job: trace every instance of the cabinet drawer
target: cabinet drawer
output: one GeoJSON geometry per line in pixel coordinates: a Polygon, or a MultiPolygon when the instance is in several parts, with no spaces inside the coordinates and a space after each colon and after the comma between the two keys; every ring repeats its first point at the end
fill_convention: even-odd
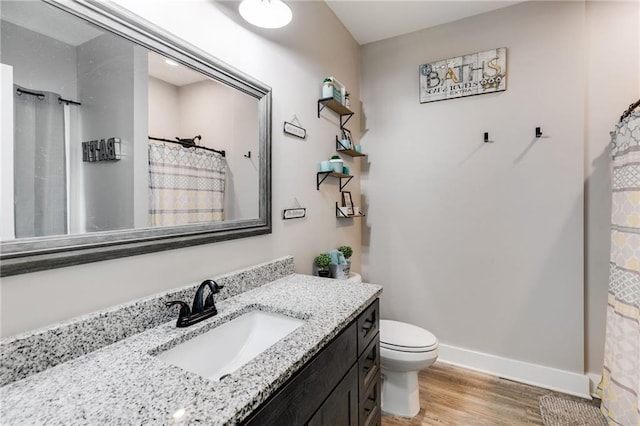
{"type": "Polygon", "coordinates": [[[358,342],[358,355],[361,355],[362,353],[372,340],[377,334],[379,329],[379,300],[377,299],[362,313],[361,313],[357,320],[358,342]]]}
{"type": "Polygon", "coordinates": [[[379,375],[377,380],[373,381],[367,390],[361,398],[359,406],[360,410],[359,423],[360,426],[381,426],[381,381],[379,375]]]}
{"type": "Polygon", "coordinates": [[[373,382],[380,379],[380,357],[379,334],[377,333],[376,335],[361,355],[358,361],[359,384],[360,398],[367,391],[373,382]]]}

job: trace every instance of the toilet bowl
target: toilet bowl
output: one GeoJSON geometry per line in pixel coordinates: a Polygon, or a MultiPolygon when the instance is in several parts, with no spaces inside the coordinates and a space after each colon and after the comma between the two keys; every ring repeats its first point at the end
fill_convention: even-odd
{"type": "Polygon", "coordinates": [[[383,379],[382,386],[382,409],[383,413],[396,416],[413,417],[420,411],[418,372],[432,365],[438,357],[439,342],[433,334],[417,326],[401,322],[389,320],[380,320],[380,360],[383,379]]]}

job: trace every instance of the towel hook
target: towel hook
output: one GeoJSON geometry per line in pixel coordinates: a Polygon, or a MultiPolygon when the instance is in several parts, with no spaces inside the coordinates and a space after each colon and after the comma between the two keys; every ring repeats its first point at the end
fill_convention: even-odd
{"type": "Polygon", "coordinates": [[[544,135],[543,134],[541,130],[541,127],[536,127],[535,130],[535,136],[536,138],[540,138],[544,135]]]}

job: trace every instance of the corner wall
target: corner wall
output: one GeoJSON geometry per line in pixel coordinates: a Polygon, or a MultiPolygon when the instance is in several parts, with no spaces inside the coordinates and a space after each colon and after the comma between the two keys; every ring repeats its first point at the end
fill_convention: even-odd
{"type": "MultiPolygon", "coordinates": [[[[312,259],[319,253],[346,244],[354,247],[353,269],[358,272],[360,264],[360,229],[357,222],[342,222],[335,218],[335,201],[339,199],[339,189],[335,183],[325,183],[320,191],[316,190],[315,177],[318,162],[328,158],[335,149],[335,136],[338,130],[337,118],[328,112],[317,118],[316,109],[323,78],[331,74],[347,85],[352,94],[354,105],[359,105],[359,67],[358,46],[324,2],[292,2],[294,21],[281,30],[260,30],[243,23],[228,8],[237,3],[201,1],[146,2],[119,0],[123,6],[272,87],[273,159],[272,188],[273,234],[205,245],[4,278],[1,283],[1,333],[7,336],[203,279],[287,255],[294,255],[296,272],[311,273],[312,259]],[[282,133],[283,121],[292,121],[294,113],[308,133],[305,141],[282,133]],[[294,206],[294,197],[308,210],[306,219],[281,220],[282,209],[294,206]],[[29,316],[24,315],[24,300],[29,300],[29,316]]],[[[359,110],[350,125],[356,138],[360,118],[359,110]]],[[[359,182],[355,179],[348,185],[354,196],[359,193],[359,182]]],[[[358,174],[360,164],[357,160],[348,164],[358,174]]]]}
{"type": "MultiPolygon", "coordinates": [[[[134,182],[134,169],[136,165],[136,147],[139,136],[134,133],[135,118],[139,118],[136,102],[143,102],[146,113],[147,96],[137,97],[136,82],[141,77],[136,75],[136,60],[141,54],[142,49],[136,47],[110,33],[106,33],[77,47],[78,93],[83,103],[80,113],[82,118],[81,138],[82,142],[116,137],[121,139],[122,158],[118,161],[86,162],[81,163],[84,191],[84,203],[86,218],[85,226],[87,231],[94,232],[134,228],[134,211],[136,186],[134,182]],[[128,121],[122,118],[131,117],[128,121]]],[[[146,68],[138,68],[142,73],[146,85],[146,68]]],[[[142,144],[146,141],[143,133],[142,144]]]]}
{"type": "Polygon", "coordinates": [[[602,372],[606,320],[605,322],[609,270],[611,209],[610,154],[610,134],[622,113],[629,105],[640,98],[640,4],[636,1],[619,2],[588,1],[586,10],[587,28],[587,61],[585,69],[587,75],[585,121],[586,136],[585,141],[585,273],[585,324],[586,330],[585,353],[586,371],[599,376],[602,372]]]}
{"type": "Polygon", "coordinates": [[[363,279],[384,285],[382,316],[418,324],[432,331],[459,358],[495,366],[496,358],[525,367],[539,366],[549,372],[560,370],[582,387],[586,370],[597,374],[601,365],[608,265],[608,170],[584,162],[603,155],[608,143],[602,129],[612,129],[619,115],[638,95],[638,22],[637,3],[527,2],[438,27],[363,46],[361,58],[364,123],[362,143],[371,160],[361,182],[369,213],[363,233],[363,279]],[[507,46],[508,75],[507,92],[422,104],[418,100],[418,65],[502,46],[507,46]],[[627,55],[619,72],[605,65],[616,55],[605,50],[615,37],[618,41],[614,52],[627,55]],[[539,125],[546,137],[536,141],[533,130],[539,125]],[[625,28],[624,33],[636,32],[626,40],[613,28],[625,28]],[[482,143],[483,133],[488,132],[493,144],[482,143]],[[594,91],[606,77],[611,84],[594,91]],[[602,38],[596,46],[593,37],[602,38]]]}

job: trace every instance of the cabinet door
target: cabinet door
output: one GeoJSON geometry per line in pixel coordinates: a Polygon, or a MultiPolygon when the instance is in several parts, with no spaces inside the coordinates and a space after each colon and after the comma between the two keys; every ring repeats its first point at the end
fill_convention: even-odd
{"type": "Polygon", "coordinates": [[[307,423],[308,426],[358,426],[358,374],[357,367],[353,366],[342,380],[307,423]]]}
{"type": "MultiPolygon", "coordinates": [[[[336,388],[346,373],[356,362],[357,342],[356,323],[352,323],[324,349],[314,358],[305,365],[289,382],[284,385],[260,408],[243,423],[249,426],[282,425],[300,426],[306,422],[336,388]]],[[[357,392],[357,370],[356,372],[356,394],[357,392]]]]}

